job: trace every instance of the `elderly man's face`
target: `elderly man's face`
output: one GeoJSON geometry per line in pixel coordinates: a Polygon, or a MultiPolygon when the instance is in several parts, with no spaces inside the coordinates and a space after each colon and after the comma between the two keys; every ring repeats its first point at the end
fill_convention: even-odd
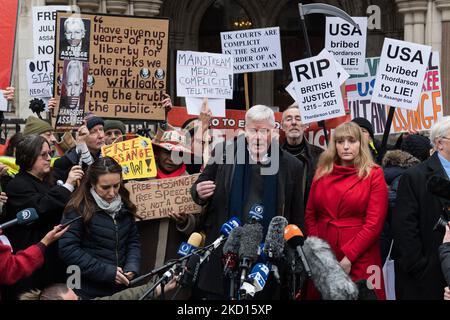
{"type": "Polygon", "coordinates": [[[81,95],[83,83],[82,82],[82,75],[79,69],[75,67],[73,67],[68,70],[67,81],[67,96],[72,97],[77,97],[81,95]]]}
{"type": "Polygon", "coordinates": [[[294,140],[303,137],[304,131],[306,127],[301,121],[300,112],[298,108],[291,108],[284,111],[283,115],[282,124],[282,128],[285,132],[287,138],[294,140]]]}
{"type": "Polygon", "coordinates": [[[270,146],[272,137],[272,131],[274,127],[269,120],[264,120],[262,121],[250,121],[246,123],[245,128],[245,133],[247,141],[250,151],[254,156],[263,157],[267,152],[270,146]]]}
{"type": "Polygon", "coordinates": [[[85,33],[82,29],[79,24],[73,23],[69,23],[66,28],[65,31],[65,35],[66,39],[71,46],[78,46],[81,42],[85,35],[85,33]]]}
{"type": "Polygon", "coordinates": [[[436,139],[436,145],[437,149],[441,155],[449,161],[450,161],[450,129],[449,129],[444,136],[436,139]]]}

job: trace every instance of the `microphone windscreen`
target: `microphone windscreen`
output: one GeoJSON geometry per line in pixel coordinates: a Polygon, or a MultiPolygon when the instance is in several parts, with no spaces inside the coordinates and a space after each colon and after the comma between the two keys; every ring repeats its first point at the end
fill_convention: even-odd
{"type": "Polygon", "coordinates": [[[242,232],[242,227],[238,226],[231,231],[223,247],[223,254],[232,253],[238,254],[241,240],[242,232]]]}
{"type": "Polygon", "coordinates": [[[247,258],[254,261],[258,258],[258,252],[259,246],[262,240],[262,233],[263,229],[262,225],[258,223],[252,224],[247,224],[242,227],[241,243],[239,249],[239,259],[247,258]]]}
{"type": "Polygon", "coordinates": [[[304,239],[303,234],[300,228],[294,224],[290,224],[285,227],[284,234],[284,238],[285,240],[290,246],[295,247],[300,246],[298,245],[303,245],[304,239]]]}
{"type": "Polygon", "coordinates": [[[37,212],[36,209],[32,208],[27,208],[17,213],[16,217],[17,219],[17,223],[20,225],[27,224],[32,222],[38,219],[39,217],[37,212]]]}
{"type": "Polygon", "coordinates": [[[323,299],[328,300],[357,300],[359,292],[356,285],[344,271],[338,262],[328,243],[316,237],[308,237],[305,241],[303,248],[306,259],[310,265],[312,281],[317,289],[321,294],[323,299]]]}
{"type": "Polygon", "coordinates": [[[450,180],[447,179],[440,176],[434,175],[428,179],[427,183],[427,187],[428,191],[437,196],[445,199],[450,200],[450,180]]]}
{"type": "Polygon", "coordinates": [[[284,246],[285,248],[284,231],[288,223],[287,218],[280,216],[275,216],[271,221],[269,225],[265,241],[264,252],[268,258],[277,260],[283,258],[284,246]]]}
{"type": "Polygon", "coordinates": [[[202,235],[199,233],[196,232],[192,233],[187,242],[189,244],[195,247],[200,247],[202,243],[203,239],[202,235]]]}

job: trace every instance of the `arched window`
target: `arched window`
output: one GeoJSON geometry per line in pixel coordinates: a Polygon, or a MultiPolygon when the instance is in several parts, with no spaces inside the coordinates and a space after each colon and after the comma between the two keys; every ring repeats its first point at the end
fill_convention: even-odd
{"type": "MultiPolygon", "coordinates": [[[[253,23],[246,12],[236,1],[230,0],[217,0],[208,8],[203,17],[200,25],[199,34],[199,51],[215,53],[222,53],[221,47],[220,32],[240,30],[241,29],[249,29],[253,28],[253,23]]],[[[232,109],[245,109],[246,105],[245,103],[244,78],[243,74],[234,74],[234,85],[233,100],[226,100],[226,107],[232,109]]],[[[249,96],[252,91],[252,75],[248,75],[249,85],[249,96]]],[[[251,99],[250,104],[251,107],[251,99]]]]}

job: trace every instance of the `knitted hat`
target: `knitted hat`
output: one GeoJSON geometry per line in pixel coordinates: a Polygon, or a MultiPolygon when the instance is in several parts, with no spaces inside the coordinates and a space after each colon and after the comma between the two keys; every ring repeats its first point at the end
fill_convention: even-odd
{"type": "Polygon", "coordinates": [[[169,130],[167,131],[161,132],[153,139],[152,144],[155,147],[159,147],[169,151],[175,151],[187,153],[192,153],[189,146],[186,145],[186,139],[183,133],[177,130],[169,130]]]}
{"type": "Polygon", "coordinates": [[[117,129],[121,131],[121,132],[123,136],[126,132],[126,129],[125,125],[122,121],[118,120],[106,120],[104,123],[104,130],[105,132],[112,129],[117,129]]]}
{"type": "Polygon", "coordinates": [[[86,125],[89,131],[90,130],[97,125],[101,124],[102,125],[104,126],[104,120],[102,118],[95,116],[93,116],[86,119],[87,125],[86,125]]]}
{"type": "Polygon", "coordinates": [[[373,140],[374,140],[374,130],[372,125],[367,119],[360,117],[350,120],[353,122],[357,124],[362,128],[366,129],[373,140]]]}
{"type": "Polygon", "coordinates": [[[23,133],[25,137],[26,136],[34,134],[39,135],[46,132],[50,131],[54,131],[53,127],[47,122],[34,116],[29,116],[26,121],[24,131],[23,133]]]}
{"type": "Polygon", "coordinates": [[[421,161],[424,161],[430,157],[430,150],[432,147],[430,140],[426,137],[418,134],[412,134],[404,137],[401,145],[401,150],[407,152],[415,157],[421,161]]]}

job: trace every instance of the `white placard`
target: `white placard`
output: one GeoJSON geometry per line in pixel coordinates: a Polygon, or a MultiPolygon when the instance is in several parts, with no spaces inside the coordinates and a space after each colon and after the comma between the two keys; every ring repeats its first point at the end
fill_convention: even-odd
{"type": "Polygon", "coordinates": [[[5,99],[3,94],[3,90],[0,90],[0,111],[7,111],[8,103],[6,99],[5,99]]]}
{"type": "Polygon", "coordinates": [[[184,97],[195,97],[204,98],[202,97],[225,99],[233,99],[233,58],[231,55],[217,54],[204,52],[182,51],[177,51],[177,70],[176,74],[177,82],[177,96],[184,97]]]}
{"type": "Polygon", "coordinates": [[[367,17],[353,17],[353,20],[359,25],[359,30],[347,21],[337,17],[326,17],[325,49],[332,53],[337,62],[341,64],[343,68],[351,74],[363,74],[364,70],[366,53],[367,23],[367,17]]]}
{"type": "Polygon", "coordinates": [[[416,110],[422,89],[423,82],[431,51],[431,46],[422,45],[398,40],[394,39],[386,38],[384,42],[371,102],[374,102],[398,107],[410,110],[416,110]]]}
{"type": "Polygon", "coordinates": [[[54,62],[55,40],[55,27],[56,11],[71,11],[71,6],[39,6],[32,9],[33,29],[34,58],[54,62]]]}
{"type": "MultiPolygon", "coordinates": [[[[213,118],[214,117],[225,117],[225,99],[213,99],[209,98],[208,101],[208,106],[212,113],[213,118]]],[[[185,98],[186,102],[187,113],[190,115],[198,115],[200,114],[203,101],[203,98],[193,98],[187,97],[185,98]]]]}
{"type": "Polygon", "coordinates": [[[334,118],[345,115],[345,111],[335,65],[334,60],[326,57],[316,56],[314,57],[291,62],[290,64],[296,95],[300,99],[296,100],[299,104],[300,112],[303,124],[334,118]]]}
{"type": "MultiPolygon", "coordinates": [[[[333,61],[335,65],[337,74],[338,76],[339,84],[340,86],[344,84],[345,82],[350,76],[347,72],[334,58],[326,49],[324,49],[319,53],[318,57],[325,57],[333,61]]],[[[295,91],[294,82],[292,81],[285,89],[291,96],[295,101],[299,100],[296,98],[295,91]]]]}
{"type": "Polygon", "coordinates": [[[245,30],[230,32],[221,32],[222,53],[234,55],[234,73],[246,73],[273,70],[279,70],[283,69],[282,62],[281,48],[280,41],[280,31],[279,27],[266,28],[245,30]]]}
{"type": "Polygon", "coordinates": [[[53,83],[53,62],[48,60],[26,59],[26,65],[28,88],[29,93],[30,97],[52,97],[53,83]]]}

